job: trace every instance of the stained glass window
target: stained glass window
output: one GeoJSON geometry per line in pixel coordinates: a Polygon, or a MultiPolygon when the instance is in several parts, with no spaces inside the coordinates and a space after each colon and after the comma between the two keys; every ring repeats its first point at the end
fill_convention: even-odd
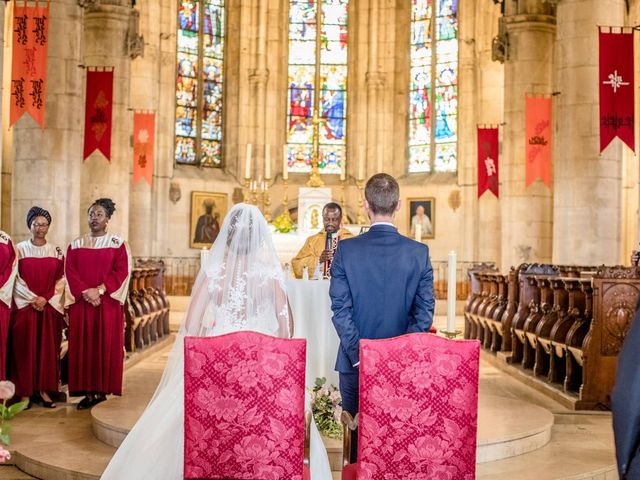
{"type": "Polygon", "coordinates": [[[339,174],[343,167],[346,151],[347,21],[347,0],[289,0],[289,21],[288,92],[287,117],[287,145],[289,172],[309,172],[313,154],[317,155],[320,172],[327,174],[339,174]],[[319,108],[317,114],[319,118],[317,146],[314,142],[314,115],[316,96],[319,108]],[[319,22],[321,27],[318,35],[317,26],[319,22]]]}
{"type": "Polygon", "coordinates": [[[224,24],[225,19],[224,0],[180,0],[178,16],[176,104],[175,149],[175,159],[177,163],[217,167],[222,165],[222,98],[223,76],[224,24]]]}
{"type": "Polygon", "coordinates": [[[458,61],[457,16],[458,0],[411,0],[411,55],[409,113],[409,172],[455,172],[457,168],[457,83],[458,61]]]}

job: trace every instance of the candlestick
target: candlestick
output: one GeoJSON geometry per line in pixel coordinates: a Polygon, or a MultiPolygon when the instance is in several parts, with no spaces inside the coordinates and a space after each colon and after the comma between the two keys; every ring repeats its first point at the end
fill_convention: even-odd
{"type": "Polygon", "coordinates": [[[269,223],[271,222],[272,218],[271,219],[270,208],[271,204],[268,186],[265,181],[265,187],[263,191],[263,213],[265,220],[269,223]]]}
{"type": "Polygon", "coordinates": [[[286,145],[285,144],[283,151],[283,170],[282,177],[283,175],[283,180],[288,180],[288,150],[286,145]]]}
{"type": "Polygon", "coordinates": [[[251,185],[251,191],[252,195],[251,202],[252,204],[257,206],[258,204],[258,197],[257,192],[258,188],[258,184],[256,180],[252,180],[251,185]]]}
{"type": "Polygon", "coordinates": [[[289,212],[288,203],[288,182],[286,178],[284,178],[283,181],[283,199],[282,204],[283,208],[283,212],[282,214],[284,219],[289,222],[291,221],[289,212]]]}
{"type": "Polygon", "coordinates": [[[456,251],[451,251],[448,256],[448,276],[447,281],[448,285],[447,298],[447,331],[443,333],[450,338],[455,338],[460,332],[455,329],[456,307],[456,251]]]}
{"type": "Polygon", "coordinates": [[[252,144],[247,144],[246,147],[245,171],[245,179],[250,179],[252,175],[251,176],[252,144]]]}
{"type": "Polygon", "coordinates": [[[266,145],[265,146],[265,179],[268,179],[267,180],[271,178],[271,168],[270,149],[270,145],[268,144],[266,145]]]}
{"type": "Polygon", "coordinates": [[[362,179],[356,180],[356,182],[359,193],[358,200],[358,204],[357,221],[358,225],[363,225],[367,222],[364,216],[364,198],[363,194],[364,188],[364,183],[362,179]]]}
{"type": "Polygon", "coordinates": [[[243,203],[247,203],[247,205],[250,201],[250,194],[251,182],[250,178],[245,178],[245,180],[243,192],[243,203]]]}

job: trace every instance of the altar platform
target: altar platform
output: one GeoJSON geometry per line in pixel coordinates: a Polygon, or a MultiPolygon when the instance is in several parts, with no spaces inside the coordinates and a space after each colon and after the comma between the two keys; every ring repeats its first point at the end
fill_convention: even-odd
{"type": "MultiPolygon", "coordinates": [[[[575,480],[581,479],[606,480],[617,479],[610,412],[574,412],[481,360],[480,385],[477,480],[550,480],[554,479],[575,480]]],[[[63,404],[53,410],[36,407],[18,416],[14,422],[11,450],[16,467],[0,467],[0,480],[24,480],[30,478],[61,480],[97,480],[121,441],[143,411],[160,377],[171,346],[167,343],[160,348],[134,359],[135,365],[126,365],[124,396],[111,398],[90,411],[76,411],[75,403],[63,404]]],[[[335,477],[340,479],[341,441],[325,439],[335,477]]],[[[435,326],[444,327],[446,317],[437,316],[435,326]]]]}

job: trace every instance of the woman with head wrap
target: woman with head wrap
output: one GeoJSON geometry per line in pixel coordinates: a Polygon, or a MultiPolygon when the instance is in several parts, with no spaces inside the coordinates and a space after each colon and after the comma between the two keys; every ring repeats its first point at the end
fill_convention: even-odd
{"type": "Polygon", "coordinates": [[[111,199],[101,197],[88,208],[88,222],[90,233],[77,238],[68,246],[65,267],[65,274],[68,288],[65,293],[65,304],[69,306],[68,352],[69,364],[69,390],[72,395],[85,395],[84,399],[79,402],[78,409],[86,409],[106,399],[106,393],[120,395],[122,389],[124,334],[124,303],[127,297],[131,268],[131,259],[128,247],[122,238],[106,231],[108,222],[115,211],[115,205],[111,199]]]}
{"type": "Polygon", "coordinates": [[[16,308],[11,319],[9,341],[9,378],[16,384],[16,395],[21,397],[24,402],[34,395],[43,406],[50,408],[56,407],[48,392],[57,392],[60,373],[60,348],[62,337],[64,306],[64,259],[62,249],[47,242],[46,238],[51,222],[51,216],[47,210],[34,206],[27,212],[27,225],[31,233],[31,238],[17,244],[18,260],[18,271],[13,296],[16,308]]]}
{"type": "Polygon", "coordinates": [[[13,244],[9,235],[0,230],[0,380],[6,379],[7,344],[14,283],[17,272],[17,255],[13,244]]]}

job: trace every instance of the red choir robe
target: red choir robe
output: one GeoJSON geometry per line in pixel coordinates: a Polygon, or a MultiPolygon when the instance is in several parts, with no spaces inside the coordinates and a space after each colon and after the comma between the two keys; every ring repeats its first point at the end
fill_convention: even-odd
{"type": "Polygon", "coordinates": [[[7,378],[6,374],[7,346],[14,283],[17,272],[17,256],[12,242],[9,236],[0,230],[0,381],[7,378]]]}
{"type": "Polygon", "coordinates": [[[65,305],[69,307],[68,348],[69,390],[72,395],[80,395],[94,392],[121,395],[124,354],[124,303],[127,297],[131,268],[131,257],[127,246],[123,239],[116,235],[108,233],[102,237],[82,236],[73,241],[68,247],[65,265],[66,288],[65,295],[65,305]],[[102,284],[106,287],[106,292],[101,298],[101,304],[96,308],[83,299],[82,292],[90,288],[96,288],[102,284]]]}
{"type": "Polygon", "coordinates": [[[15,306],[10,325],[9,344],[9,377],[16,387],[16,395],[24,397],[30,396],[40,391],[57,392],[60,375],[60,352],[64,319],[64,257],[61,249],[48,243],[42,246],[33,245],[29,239],[17,244],[18,262],[18,270],[13,295],[15,306]],[[42,311],[38,311],[32,307],[32,302],[39,296],[45,298],[48,302],[42,311]]]}

